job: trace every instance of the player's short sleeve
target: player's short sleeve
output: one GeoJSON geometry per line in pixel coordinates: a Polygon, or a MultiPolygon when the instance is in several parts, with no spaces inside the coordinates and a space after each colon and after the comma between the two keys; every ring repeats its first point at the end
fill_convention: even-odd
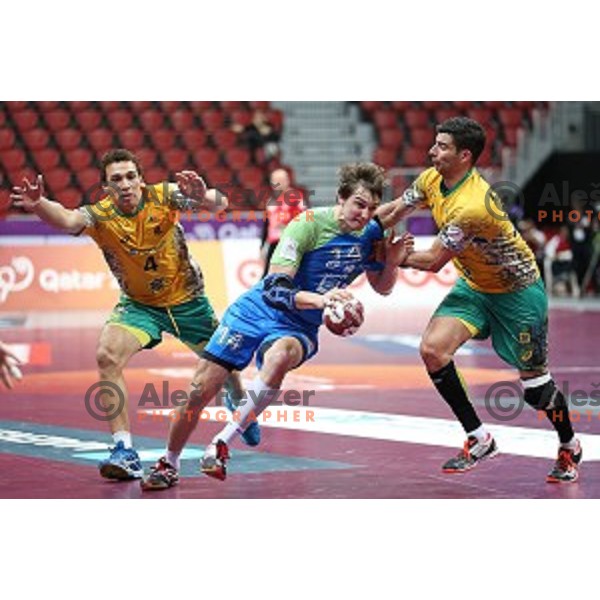
{"type": "Polygon", "coordinates": [[[431,195],[429,191],[432,186],[436,173],[435,169],[428,169],[422,172],[413,183],[412,187],[420,194],[424,197],[423,202],[419,206],[423,208],[430,208],[432,200],[431,195]]]}
{"type": "Polygon", "coordinates": [[[80,214],[83,218],[85,224],[82,230],[74,234],[76,235],[80,235],[84,234],[94,238],[97,232],[97,226],[98,222],[97,216],[94,212],[93,207],[89,206],[83,206],[76,209],[80,214]]]}
{"type": "Polygon", "coordinates": [[[384,269],[385,265],[385,240],[383,227],[377,218],[370,221],[365,228],[363,235],[363,241],[365,249],[365,254],[366,258],[363,262],[363,266],[366,271],[380,271],[384,269]]]}
{"type": "Polygon", "coordinates": [[[307,213],[302,213],[294,220],[287,225],[282,234],[279,242],[275,250],[271,261],[271,265],[275,265],[298,268],[305,253],[314,247],[316,236],[316,225],[314,221],[308,219],[307,213]]]}
{"type": "Polygon", "coordinates": [[[457,254],[462,252],[469,246],[481,227],[481,223],[477,216],[474,212],[467,209],[463,209],[450,217],[449,221],[440,231],[438,236],[443,246],[447,249],[457,254]]]}

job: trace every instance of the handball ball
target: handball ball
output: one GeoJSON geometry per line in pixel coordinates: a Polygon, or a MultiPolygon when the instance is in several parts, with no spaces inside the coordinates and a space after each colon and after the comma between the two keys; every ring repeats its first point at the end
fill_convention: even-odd
{"type": "Polygon", "coordinates": [[[355,298],[350,300],[340,301],[334,301],[330,303],[325,307],[323,315],[324,324],[333,334],[345,337],[354,334],[362,324],[364,320],[364,308],[361,302],[355,298]]]}

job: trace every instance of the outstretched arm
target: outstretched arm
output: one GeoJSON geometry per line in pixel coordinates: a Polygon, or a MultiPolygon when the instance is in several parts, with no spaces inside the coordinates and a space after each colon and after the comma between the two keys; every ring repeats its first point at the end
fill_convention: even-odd
{"type": "Polygon", "coordinates": [[[411,213],[423,205],[425,198],[423,194],[414,186],[405,191],[401,196],[390,202],[379,207],[376,214],[385,230],[393,227],[411,213]]]}
{"type": "Polygon", "coordinates": [[[190,210],[195,211],[204,210],[212,212],[225,210],[228,205],[228,201],[227,197],[216,189],[208,189],[203,179],[194,171],[181,171],[176,174],[176,179],[180,194],[173,199],[178,208],[185,210],[190,210]]]}
{"type": "Polygon", "coordinates": [[[446,248],[437,237],[430,249],[425,251],[416,251],[407,256],[406,260],[402,263],[401,267],[409,267],[419,270],[437,272],[454,257],[456,253],[446,248]]]}
{"type": "Polygon", "coordinates": [[[77,210],[71,210],[66,208],[59,203],[52,201],[45,197],[45,193],[43,179],[42,175],[38,175],[35,183],[30,183],[26,177],[23,180],[22,186],[14,186],[10,197],[14,205],[36,214],[40,219],[54,227],[68,233],[79,233],[86,225],[86,221],[84,215],[77,210]]]}

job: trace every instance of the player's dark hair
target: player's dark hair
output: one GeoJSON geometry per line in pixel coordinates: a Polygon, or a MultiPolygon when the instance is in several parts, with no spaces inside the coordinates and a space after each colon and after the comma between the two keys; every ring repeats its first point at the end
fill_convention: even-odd
{"type": "Polygon", "coordinates": [[[457,150],[467,150],[471,152],[472,158],[472,164],[476,163],[484,149],[486,141],[486,136],[484,128],[476,121],[465,117],[451,117],[440,124],[435,128],[438,134],[442,133],[451,135],[457,150]]]}
{"type": "Polygon", "coordinates": [[[113,149],[104,154],[101,160],[101,178],[103,183],[107,181],[106,174],[106,168],[113,163],[130,161],[134,163],[140,176],[143,176],[143,171],[139,160],[134,153],[126,149],[113,149]]]}
{"type": "Polygon", "coordinates": [[[382,199],[385,182],[385,170],[381,167],[373,163],[356,163],[342,166],[340,170],[340,178],[338,190],[338,195],[344,200],[349,198],[360,186],[370,192],[372,196],[378,200],[382,199]]]}

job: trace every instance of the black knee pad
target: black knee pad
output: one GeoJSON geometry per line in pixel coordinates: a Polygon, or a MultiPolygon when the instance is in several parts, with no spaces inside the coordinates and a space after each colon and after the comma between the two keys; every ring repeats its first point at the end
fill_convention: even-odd
{"type": "Polygon", "coordinates": [[[524,394],[524,398],[525,402],[537,410],[551,410],[566,406],[564,395],[555,384],[553,380],[552,380],[538,387],[525,389],[524,394]]]}

